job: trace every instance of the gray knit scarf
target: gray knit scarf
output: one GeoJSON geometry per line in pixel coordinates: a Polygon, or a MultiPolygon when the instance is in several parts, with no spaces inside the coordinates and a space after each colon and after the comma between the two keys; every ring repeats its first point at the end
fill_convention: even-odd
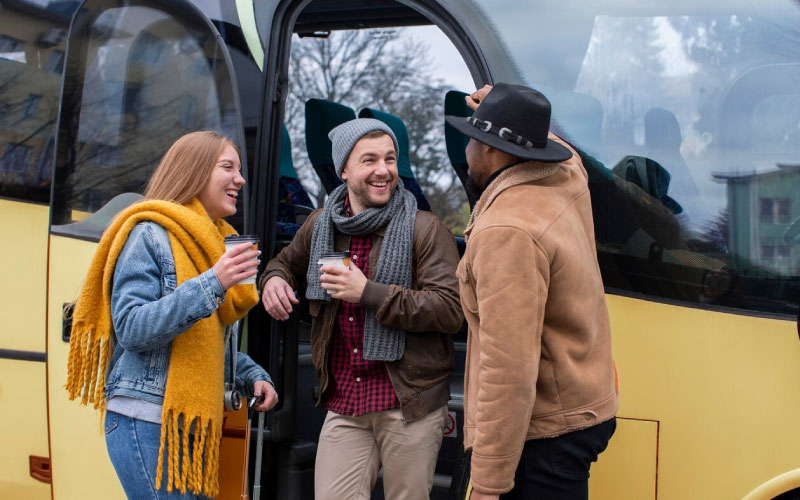
{"type": "MultiPolygon", "coordinates": [[[[356,236],[371,235],[382,227],[387,226],[373,280],[378,283],[399,285],[405,288],[411,288],[412,274],[413,230],[416,216],[416,198],[400,184],[388,204],[379,208],[369,208],[351,217],[345,216],[344,203],[347,192],[346,185],[340,185],[330,195],[326,201],[322,212],[315,223],[311,244],[311,251],[307,276],[306,299],[330,302],[331,298],[321,286],[318,260],[323,253],[334,251],[334,241],[335,229],[347,235],[356,236]]],[[[363,355],[366,360],[394,361],[403,357],[405,345],[405,332],[382,325],[378,322],[374,311],[366,310],[363,355]]]]}

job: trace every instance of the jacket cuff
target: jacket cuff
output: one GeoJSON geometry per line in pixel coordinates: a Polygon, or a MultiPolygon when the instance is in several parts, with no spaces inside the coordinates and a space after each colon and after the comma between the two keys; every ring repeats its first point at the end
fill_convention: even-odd
{"type": "Polygon", "coordinates": [[[206,297],[213,306],[212,311],[225,301],[225,293],[212,267],[210,269],[200,275],[199,280],[206,297]]]}
{"type": "Polygon", "coordinates": [[[294,285],[283,272],[279,270],[272,270],[261,275],[258,282],[258,289],[263,290],[267,281],[274,276],[278,276],[282,278],[289,283],[292,288],[296,288],[294,285]]]}
{"type": "Polygon", "coordinates": [[[514,485],[514,477],[519,461],[519,455],[515,455],[507,457],[486,457],[476,456],[473,449],[471,460],[471,471],[470,480],[474,490],[487,494],[500,495],[508,492],[512,490],[514,485]]]}
{"type": "Polygon", "coordinates": [[[368,279],[359,302],[361,306],[366,307],[374,311],[378,311],[381,306],[390,292],[390,285],[378,283],[368,279]]]}

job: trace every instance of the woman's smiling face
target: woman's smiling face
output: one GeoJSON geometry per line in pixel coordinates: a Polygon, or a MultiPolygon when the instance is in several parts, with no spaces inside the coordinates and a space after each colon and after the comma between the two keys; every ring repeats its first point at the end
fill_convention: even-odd
{"type": "Polygon", "coordinates": [[[241,167],[239,156],[233,146],[228,143],[223,150],[218,159],[204,188],[198,196],[199,200],[212,220],[236,214],[236,202],[240,189],[244,186],[245,181],[241,174],[241,167]]]}

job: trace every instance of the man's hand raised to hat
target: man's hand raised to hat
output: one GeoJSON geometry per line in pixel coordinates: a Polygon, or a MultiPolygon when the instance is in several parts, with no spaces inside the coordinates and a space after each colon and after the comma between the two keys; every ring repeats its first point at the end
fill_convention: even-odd
{"type": "Polygon", "coordinates": [[[492,85],[486,84],[482,88],[477,90],[465,98],[467,106],[474,111],[478,108],[480,104],[486,96],[492,89],[492,85]]]}

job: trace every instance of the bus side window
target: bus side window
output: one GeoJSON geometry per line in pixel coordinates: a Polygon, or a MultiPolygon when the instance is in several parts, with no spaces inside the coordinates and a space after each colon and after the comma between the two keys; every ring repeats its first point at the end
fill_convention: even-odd
{"type": "Polygon", "coordinates": [[[51,5],[39,7],[19,6],[15,3],[1,6],[2,16],[0,23],[0,197],[47,204],[50,196],[50,186],[54,148],[54,139],[65,50],[65,36],[72,12],[77,5],[58,11],[51,5]]]}
{"type": "MultiPolygon", "coordinates": [[[[64,103],[76,103],[62,111],[56,181],[53,205],[53,224],[64,224],[81,220],[98,210],[116,195],[126,192],[142,193],[148,178],[169,146],[180,136],[195,130],[215,130],[241,143],[237,110],[221,43],[208,27],[194,19],[143,6],[105,9],[92,20],[88,29],[76,31],[86,51],[80,54],[68,54],[70,68],[78,68],[77,74],[67,74],[65,80],[82,84],[65,87],[64,103]],[[79,95],[68,95],[76,88],[81,91],[79,95]]],[[[241,227],[241,209],[233,224],[241,227]]]]}

